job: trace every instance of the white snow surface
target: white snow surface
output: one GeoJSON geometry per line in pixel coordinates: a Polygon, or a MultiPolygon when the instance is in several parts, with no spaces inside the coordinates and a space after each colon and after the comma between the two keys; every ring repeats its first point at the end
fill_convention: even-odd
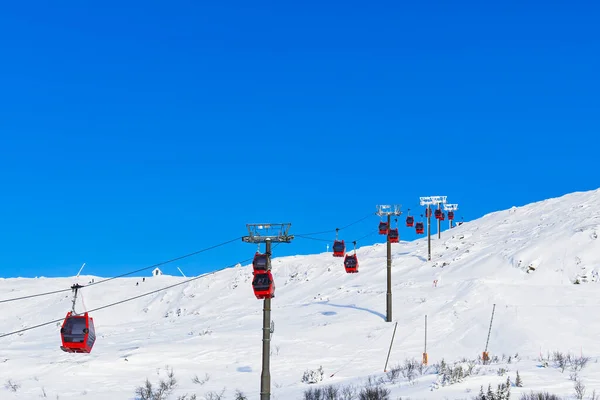
{"type": "MultiPolygon", "coordinates": [[[[385,382],[392,399],[471,399],[480,389],[506,381],[507,375],[498,376],[498,368],[506,368],[513,382],[518,369],[525,387],[511,387],[512,399],[532,390],[543,390],[574,399],[574,385],[568,369],[563,373],[551,363],[544,368],[538,357],[557,351],[590,357],[589,364],[578,374],[590,394],[595,389],[600,393],[600,318],[600,297],[596,274],[600,268],[600,190],[581,192],[489,214],[448,231],[448,221],[444,221],[441,240],[433,227],[431,261],[427,262],[427,238],[392,245],[393,322],[386,322],[386,244],[382,243],[358,248],[359,274],[345,274],[342,259],[332,257],[332,253],[274,258],[272,264],[277,293],[271,304],[275,329],[271,343],[271,399],[302,399],[305,389],[326,385],[363,385],[368,376],[385,379],[384,367],[396,321],[397,327],[388,369],[410,357],[420,361],[424,348],[424,317],[428,318],[427,347],[429,367],[411,383],[401,376],[395,383],[385,382]],[[490,356],[500,356],[500,361],[476,367],[477,373],[453,385],[433,385],[439,378],[432,365],[444,359],[449,364],[464,358],[477,359],[484,350],[494,303],[495,311],[488,348],[490,356]],[[323,381],[312,385],[300,382],[305,370],[324,368],[323,381]]],[[[219,393],[225,388],[224,399],[233,399],[236,388],[256,400],[260,391],[263,302],[255,299],[251,287],[252,265],[229,268],[198,280],[93,313],[98,338],[91,354],[70,354],[60,351],[59,323],[0,339],[0,399],[38,399],[45,392],[51,399],[135,399],[135,389],[148,379],[155,384],[165,376],[165,365],[172,368],[179,383],[173,397],[194,393],[202,400],[211,391],[219,393]],[[202,385],[191,381],[194,376],[204,379],[207,373],[210,379],[202,385]],[[4,385],[8,380],[20,386],[15,393],[4,385]]],[[[71,292],[0,304],[0,334],[64,317],[71,307],[71,292]]],[[[184,277],[165,276],[117,279],[81,290],[87,310],[184,281],[184,277]]],[[[71,287],[76,278],[0,278],[0,300],[71,287]]],[[[80,276],[78,282],[84,284],[100,277],[80,276]]]]}

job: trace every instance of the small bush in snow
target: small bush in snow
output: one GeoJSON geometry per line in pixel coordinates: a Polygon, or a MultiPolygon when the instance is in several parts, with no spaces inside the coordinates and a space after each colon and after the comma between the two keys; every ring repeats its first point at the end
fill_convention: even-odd
{"type": "Polygon", "coordinates": [[[423,373],[423,364],[419,362],[415,358],[411,359],[406,359],[404,364],[401,368],[401,372],[404,378],[405,378],[412,383],[415,379],[418,372],[421,376],[423,373]]]}
{"type": "Polygon", "coordinates": [[[399,378],[401,369],[401,365],[398,364],[390,369],[386,374],[387,380],[388,378],[389,383],[396,383],[397,379],[399,378]]]}
{"type": "MultiPolygon", "coordinates": [[[[157,386],[154,386],[147,378],[144,385],[137,387],[135,391],[136,396],[136,400],[167,400],[178,384],[176,379],[175,379],[173,370],[166,366],[167,375],[167,379],[160,380],[157,386]]],[[[197,396],[195,394],[190,397],[187,394],[177,397],[177,400],[197,400],[197,396]]]]}
{"type": "Polygon", "coordinates": [[[359,393],[359,400],[389,400],[390,390],[379,386],[367,386],[363,387],[359,393]]]}
{"type": "Polygon", "coordinates": [[[331,385],[320,388],[318,387],[316,388],[311,388],[305,391],[303,399],[306,400],[340,400],[340,389],[336,386],[331,385]]]}
{"type": "Polygon", "coordinates": [[[523,383],[518,370],[517,370],[515,382],[515,386],[518,387],[523,387],[523,383]]]}
{"type": "Polygon", "coordinates": [[[18,384],[9,379],[5,384],[5,388],[13,392],[18,392],[16,391],[20,388],[20,384],[18,384]]]}
{"type": "Polygon", "coordinates": [[[355,386],[354,385],[350,385],[348,386],[344,386],[341,390],[339,398],[339,400],[356,400],[357,396],[357,390],[355,386]]]}
{"type": "Polygon", "coordinates": [[[571,363],[574,371],[580,371],[586,366],[589,361],[589,357],[586,357],[582,356],[578,358],[573,358],[571,363]]]}
{"type": "Polygon", "coordinates": [[[324,371],[323,370],[321,365],[318,370],[307,370],[305,371],[301,380],[303,383],[312,384],[319,382],[323,380],[324,371]]]}
{"type": "Polygon", "coordinates": [[[207,373],[205,373],[205,377],[201,379],[196,375],[192,378],[192,382],[198,384],[203,385],[210,380],[210,375],[207,373]]]}
{"type": "Polygon", "coordinates": [[[226,389],[225,388],[219,393],[213,391],[209,392],[208,391],[205,395],[206,400],[223,400],[224,398],[224,394],[226,389]]]}
{"type": "Polygon", "coordinates": [[[522,394],[519,400],[562,400],[559,396],[545,392],[532,392],[528,394],[522,394]]]}
{"type": "Polygon", "coordinates": [[[481,386],[479,394],[472,399],[477,400],[510,400],[510,388],[511,386],[509,377],[506,382],[498,385],[495,393],[492,389],[491,385],[488,385],[487,393],[483,391],[483,386],[481,386]]]}
{"type": "Polygon", "coordinates": [[[239,390],[236,390],[235,395],[235,400],[248,400],[244,393],[239,390]]]}
{"type": "Polygon", "coordinates": [[[582,382],[581,380],[577,379],[575,382],[574,387],[576,395],[576,398],[579,400],[583,399],[584,396],[586,391],[585,386],[582,382]]]}

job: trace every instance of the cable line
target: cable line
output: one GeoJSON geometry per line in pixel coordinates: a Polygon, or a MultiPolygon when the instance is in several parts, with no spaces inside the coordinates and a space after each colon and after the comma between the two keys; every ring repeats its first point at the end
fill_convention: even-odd
{"type": "Polygon", "coordinates": [[[243,237],[239,237],[198,251],[197,251],[162,262],[146,267],[133,271],[102,280],[88,284],[82,287],[88,287],[92,286],[112,280],[134,274],[134,273],[141,272],[146,270],[151,269],[186,258],[214,249],[239,240],[243,237]]]}
{"type": "MultiPolygon", "coordinates": [[[[130,275],[170,263],[202,253],[231,243],[240,240],[242,237],[238,237],[233,239],[184,255],[146,267],[142,268],[126,273],[118,275],[114,277],[108,278],[82,286],[82,288],[89,287],[102,283],[104,283],[112,280],[130,275]]],[[[69,288],[67,289],[63,289],[24,296],[0,300],[0,304],[21,300],[44,296],[70,291],[73,289],[69,288]]]]}
{"type": "Polygon", "coordinates": [[[47,292],[36,294],[13,298],[8,299],[0,300],[0,304],[14,301],[32,298],[49,295],[65,292],[73,290],[70,288],[67,289],[64,289],[47,292]]]}
{"type": "MultiPolygon", "coordinates": [[[[317,232],[308,233],[294,234],[295,237],[307,236],[318,235],[328,233],[332,233],[336,231],[336,229],[331,229],[333,230],[329,230],[317,232]]],[[[376,214],[374,213],[370,213],[364,217],[345,226],[341,228],[338,230],[342,230],[354,225],[365,220],[366,219],[376,214]]]]}
{"type": "MultiPolygon", "coordinates": [[[[139,295],[112,303],[89,310],[86,312],[90,313],[118,305],[143,297],[153,294],[178,286],[188,283],[224,270],[230,268],[235,267],[238,263],[226,266],[226,267],[188,279],[178,283],[161,288],[139,295]]],[[[0,334],[0,338],[10,336],[41,327],[57,323],[57,322],[61,322],[65,319],[63,318],[51,321],[28,327],[15,331],[3,334],[0,334]]],[[[253,259],[253,257],[239,262],[240,263],[244,263],[253,259]]]]}

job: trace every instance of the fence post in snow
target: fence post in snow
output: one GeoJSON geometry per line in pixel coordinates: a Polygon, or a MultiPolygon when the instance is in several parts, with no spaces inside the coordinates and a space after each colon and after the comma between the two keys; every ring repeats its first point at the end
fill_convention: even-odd
{"type": "Polygon", "coordinates": [[[493,309],[491,318],[490,323],[489,329],[487,337],[485,349],[482,356],[484,364],[488,361],[489,361],[489,357],[488,348],[489,340],[491,332],[492,325],[495,309],[496,304],[493,304],[493,309]]]}
{"type": "Polygon", "coordinates": [[[422,361],[423,365],[428,365],[427,343],[427,315],[425,315],[425,335],[423,359],[422,361]]]}
{"type": "Polygon", "coordinates": [[[398,322],[396,322],[391,340],[390,346],[387,357],[384,369],[384,372],[387,372],[387,367],[392,347],[393,342],[395,335],[396,330],[398,322]]]}

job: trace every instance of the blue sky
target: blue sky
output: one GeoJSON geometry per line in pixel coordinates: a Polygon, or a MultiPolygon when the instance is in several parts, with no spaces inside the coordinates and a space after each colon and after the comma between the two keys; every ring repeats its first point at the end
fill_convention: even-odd
{"type": "MultiPolygon", "coordinates": [[[[0,276],[73,276],[84,261],[88,275],[110,276],[136,269],[244,235],[246,222],[289,221],[295,233],[334,229],[364,217],[380,203],[399,203],[416,210],[419,196],[444,195],[460,205],[459,215],[469,221],[491,212],[571,192],[599,188],[597,168],[600,50],[597,28],[599,6],[593,2],[405,2],[307,1],[295,4],[280,2],[107,1],[94,4],[88,2],[7,4],[0,15],[0,149],[0,276]]],[[[176,265],[191,275],[223,267],[251,256],[256,247],[240,242],[164,267],[164,272],[176,274],[176,265]]],[[[275,255],[304,254],[325,251],[325,242],[296,239],[293,244],[278,246],[275,255]]],[[[344,230],[343,238],[350,242],[377,227],[377,216],[344,230]]],[[[414,240],[414,231],[401,228],[401,239],[414,240]]],[[[383,238],[375,235],[359,243],[365,246],[383,238]]]]}

